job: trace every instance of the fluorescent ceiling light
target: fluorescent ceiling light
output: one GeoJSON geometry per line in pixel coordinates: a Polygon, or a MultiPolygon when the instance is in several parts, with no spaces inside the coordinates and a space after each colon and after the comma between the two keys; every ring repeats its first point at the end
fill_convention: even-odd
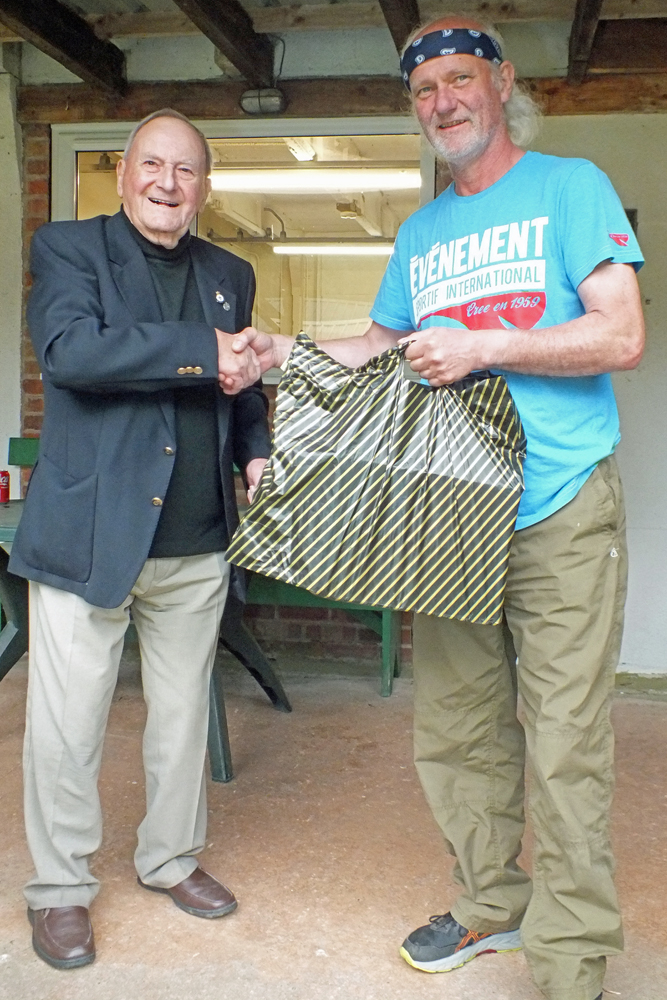
{"type": "Polygon", "coordinates": [[[253,193],[282,193],[286,194],[333,193],[419,189],[421,185],[421,176],[419,167],[395,168],[327,167],[295,168],[249,169],[238,170],[234,169],[215,170],[212,174],[212,189],[218,191],[253,193]]]}
{"type": "Polygon", "coordinates": [[[274,253],[290,255],[334,255],[338,256],[357,255],[390,256],[393,251],[393,244],[346,244],[309,245],[305,244],[277,244],[272,247],[274,253]]]}

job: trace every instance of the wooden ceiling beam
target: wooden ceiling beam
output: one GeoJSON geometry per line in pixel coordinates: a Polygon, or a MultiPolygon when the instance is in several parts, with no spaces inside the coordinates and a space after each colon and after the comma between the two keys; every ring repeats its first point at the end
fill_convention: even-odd
{"type": "Polygon", "coordinates": [[[121,94],[126,87],[125,70],[125,57],[122,51],[110,42],[99,39],[87,22],[57,0],[0,0],[0,21],[23,40],[29,42],[85,81],[112,94],[121,94]]]}
{"type": "Polygon", "coordinates": [[[602,7],[604,0],[577,0],[569,43],[569,55],[567,79],[570,84],[576,85],[580,84],[586,74],[602,7]]]}
{"type": "MultiPolygon", "coordinates": [[[[123,99],[113,98],[85,85],[22,86],[18,90],[17,118],[23,124],[59,124],[70,123],[136,121],[160,107],[173,107],[193,119],[250,119],[240,110],[239,99],[245,87],[243,83],[206,81],[130,85],[123,99]]],[[[540,78],[524,81],[541,104],[546,115],[564,115],[667,112],[667,74],[643,74],[589,77],[578,87],[570,87],[564,78],[540,78]]],[[[330,117],[332,106],[340,117],[410,114],[409,100],[399,77],[345,77],[280,81],[289,103],[287,112],[281,117],[287,121],[292,117],[330,117]]]]}
{"type": "MultiPolygon", "coordinates": [[[[113,100],[88,87],[80,85],[19,86],[17,97],[17,118],[22,123],[42,123],[138,121],[159,107],[171,107],[193,119],[251,119],[240,107],[240,97],[248,85],[238,81],[217,81],[185,82],[176,81],[156,84],[131,84],[123,100],[113,100]]],[[[280,86],[288,101],[287,113],[280,117],[330,117],[333,107],[338,116],[405,114],[409,113],[409,99],[400,77],[344,77],[281,81],[280,86]]]]}
{"type": "MultiPolygon", "coordinates": [[[[261,7],[247,6],[256,32],[263,33],[344,29],[348,30],[384,26],[386,22],[378,0],[348,0],[337,4],[291,3],[285,6],[261,7]]],[[[84,19],[101,39],[126,36],[149,37],[196,35],[201,32],[186,15],[179,11],[148,11],[141,13],[123,13],[87,15],[84,19]]],[[[468,6],[471,14],[478,13],[486,19],[497,22],[573,20],[576,0],[515,0],[511,4],[503,0],[480,0],[468,6]]],[[[667,17],[667,0],[634,0],[631,9],[632,19],[667,17]]],[[[448,6],[453,10],[460,10],[461,0],[447,5],[438,0],[419,0],[423,20],[445,15],[448,6]]],[[[629,0],[605,0],[603,11],[605,20],[627,19],[629,0]]],[[[0,42],[19,42],[22,36],[0,24],[0,42]]]]}
{"type": "Polygon", "coordinates": [[[420,12],[417,0],[379,0],[380,7],[396,48],[399,53],[410,34],[420,23],[420,12]]]}
{"type": "Polygon", "coordinates": [[[178,7],[223,54],[253,87],[271,87],[274,81],[273,44],[267,35],[256,33],[250,17],[238,0],[174,0],[178,7]]]}
{"type": "Polygon", "coordinates": [[[590,57],[588,69],[588,74],[615,73],[638,73],[667,71],[667,19],[646,19],[638,20],[630,19],[623,21],[601,20],[596,33],[590,57]]]}

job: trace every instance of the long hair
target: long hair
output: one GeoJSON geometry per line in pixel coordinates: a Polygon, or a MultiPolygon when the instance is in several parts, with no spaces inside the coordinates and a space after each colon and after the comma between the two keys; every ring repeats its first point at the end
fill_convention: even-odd
{"type": "MultiPolygon", "coordinates": [[[[541,109],[529,92],[525,84],[518,80],[515,80],[511,94],[508,100],[503,106],[504,115],[509,135],[514,144],[526,148],[537,134],[541,125],[542,113],[541,109]]],[[[475,19],[464,13],[447,15],[477,22],[481,31],[498,42],[504,50],[504,41],[501,34],[494,25],[475,19]]],[[[431,20],[412,31],[401,51],[401,57],[417,36],[425,32],[428,27],[435,22],[431,20]]],[[[496,87],[500,85],[499,67],[491,62],[491,69],[496,87]]]]}

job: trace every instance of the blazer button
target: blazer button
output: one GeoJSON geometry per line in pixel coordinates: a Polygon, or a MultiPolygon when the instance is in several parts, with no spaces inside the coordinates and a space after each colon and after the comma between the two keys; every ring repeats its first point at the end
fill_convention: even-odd
{"type": "Polygon", "coordinates": [[[189,366],[185,368],[185,372],[189,374],[190,374],[194,373],[194,368],[191,366],[189,366]]]}
{"type": "Polygon", "coordinates": [[[200,375],[204,372],[201,366],[197,366],[193,368],[193,373],[200,375]]]}
{"type": "Polygon", "coordinates": [[[160,498],[156,497],[152,499],[152,504],[157,507],[162,506],[163,502],[160,498]]]}
{"type": "Polygon", "coordinates": [[[185,374],[187,370],[185,367],[180,367],[177,369],[177,373],[180,375],[185,374]]]}
{"type": "Polygon", "coordinates": [[[164,448],[164,453],[167,455],[174,455],[174,449],[168,446],[164,448]]]}

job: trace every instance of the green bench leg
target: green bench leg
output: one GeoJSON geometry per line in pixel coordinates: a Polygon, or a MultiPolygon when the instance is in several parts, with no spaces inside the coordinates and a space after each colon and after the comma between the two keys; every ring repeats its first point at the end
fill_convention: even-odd
{"type": "Polygon", "coordinates": [[[393,678],[399,676],[401,667],[400,657],[401,635],[401,612],[385,610],[382,614],[382,634],[381,696],[386,697],[391,696],[393,684],[393,678]]]}
{"type": "Polygon", "coordinates": [[[225,708],[221,671],[219,667],[215,665],[212,672],[210,686],[209,711],[208,746],[211,775],[213,781],[226,783],[232,780],[233,775],[231,754],[225,708]]]}
{"type": "Polygon", "coordinates": [[[6,623],[0,634],[0,680],[5,676],[16,662],[28,649],[28,581],[8,572],[7,568],[9,557],[4,549],[0,548],[0,598],[4,608],[6,623]]]}

